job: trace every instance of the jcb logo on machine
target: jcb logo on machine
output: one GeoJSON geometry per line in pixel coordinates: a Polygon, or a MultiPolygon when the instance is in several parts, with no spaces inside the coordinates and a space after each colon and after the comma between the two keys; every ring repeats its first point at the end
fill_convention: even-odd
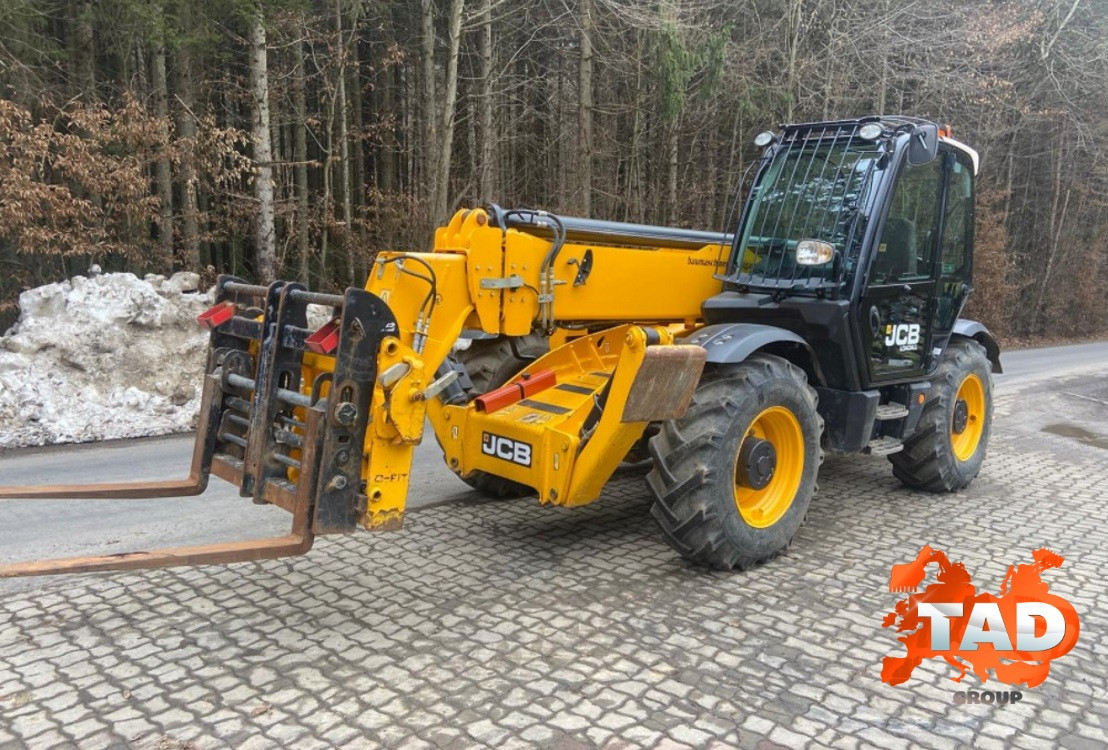
{"type": "Polygon", "coordinates": [[[490,433],[484,432],[482,436],[482,452],[487,455],[496,457],[526,467],[531,467],[532,445],[490,433]]]}
{"type": "Polygon", "coordinates": [[[896,346],[903,350],[909,351],[918,348],[920,337],[920,325],[916,323],[908,324],[886,325],[886,331],[885,342],[886,346],[896,346]]]}

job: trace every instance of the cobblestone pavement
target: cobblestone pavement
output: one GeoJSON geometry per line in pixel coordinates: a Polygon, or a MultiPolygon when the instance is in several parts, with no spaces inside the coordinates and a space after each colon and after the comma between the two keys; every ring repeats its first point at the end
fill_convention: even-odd
{"type": "MultiPolygon", "coordinates": [[[[1071,380],[1006,392],[997,400],[997,422],[986,467],[971,491],[949,497],[902,490],[882,459],[829,458],[807,523],[787,555],[746,575],[691,570],[662,543],[648,516],[649,499],[640,476],[613,481],[601,502],[580,510],[544,509],[529,501],[441,506],[410,515],[404,532],[323,539],[308,557],[259,564],[64,579],[0,602],[0,747],[127,746],[145,748],[390,746],[399,747],[549,747],[799,746],[1102,748],[1108,740],[1108,586],[1108,510],[1101,491],[1108,479],[1107,453],[1095,444],[1040,431],[1050,419],[1101,428],[1108,423],[1108,381],[1071,380]],[[880,623],[897,598],[886,590],[890,564],[909,560],[925,542],[966,563],[980,589],[996,590],[1009,562],[1023,562],[1034,547],[1048,545],[1067,557],[1063,568],[1043,574],[1053,591],[1073,601],[1083,620],[1077,648],[1054,664],[1049,679],[1014,706],[954,705],[950,666],[926,661],[903,686],[880,683],[881,657],[903,649],[880,623]]],[[[961,689],[981,687],[971,674],[961,689]]]]}

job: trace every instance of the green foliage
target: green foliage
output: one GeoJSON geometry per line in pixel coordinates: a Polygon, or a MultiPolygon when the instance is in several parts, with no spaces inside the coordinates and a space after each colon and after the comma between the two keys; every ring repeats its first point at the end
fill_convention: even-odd
{"type": "Polygon", "coordinates": [[[672,17],[664,17],[661,21],[662,26],[659,36],[659,88],[660,110],[665,121],[671,123],[678,121],[683,113],[690,95],[695,94],[702,102],[715,94],[722,80],[725,67],[727,45],[733,28],[730,24],[715,33],[700,32],[693,34],[680,28],[672,17]]]}

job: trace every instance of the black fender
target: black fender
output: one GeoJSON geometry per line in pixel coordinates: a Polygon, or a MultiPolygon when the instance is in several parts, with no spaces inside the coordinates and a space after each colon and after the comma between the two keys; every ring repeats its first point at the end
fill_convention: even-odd
{"type": "Polygon", "coordinates": [[[958,318],[954,325],[951,336],[958,336],[976,341],[984,347],[988,358],[991,364],[991,371],[998,374],[1003,372],[1000,360],[1000,348],[996,339],[982,323],[968,319],[958,318]]]}
{"type": "Polygon", "coordinates": [[[817,358],[806,340],[792,331],[774,326],[750,323],[725,323],[705,326],[679,342],[685,344],[694,344],[703,347],[707,353],[706,362],[715,364],[740,363],[756,352],[765,349],[770,353],[785,357],[806,371],[815,384],[824,382],[817,358]],[[804,352],[798,358],[797,352],[804,352]]]}

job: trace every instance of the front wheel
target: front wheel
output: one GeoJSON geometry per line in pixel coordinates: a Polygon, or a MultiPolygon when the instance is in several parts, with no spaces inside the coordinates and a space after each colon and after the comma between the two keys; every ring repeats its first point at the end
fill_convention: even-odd
{"type": "Polygon", "coordinates": [[[966,488],[978,474],[985,457],[991,427],[992,405],[992,386],[990,366],[984,347],[969,339],[955,339],[949,344],[932,381],[932,386],[915,432],[904,442],[904,450],[889,456],[895,476],[908,487],[933,492],[948,492],[966,488]]]}
{"type": "Polygon", "coordinates": [[[801,369],[779,357],[759,353],[739,364],[707,369],[685,417],[665,423],[649,445],[655,466],[647,479],[656,499],[651,512],[668,543],[688,561],[718,569],[745,569],[773,558],[785,550],[803,522],[814,493],[822,452],[820,445],[823,422],[816,410],[817,398],[801,369]]]}

